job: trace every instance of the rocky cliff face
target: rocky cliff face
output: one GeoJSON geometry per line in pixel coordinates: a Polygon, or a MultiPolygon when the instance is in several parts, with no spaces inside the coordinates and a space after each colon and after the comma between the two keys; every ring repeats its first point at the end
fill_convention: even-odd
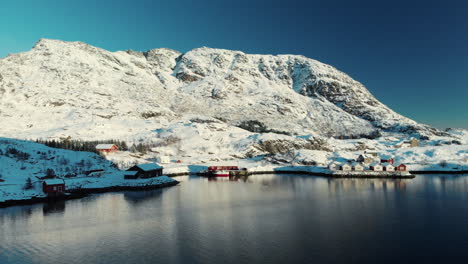
{"type": "Polygon", "coordinates": [[[30,51],[9,56],[0,60],[0,123],[9,125],[0,130],[0,136],[31,138],[61,135],[100,138],[135,137],[178,120],[187,120],[196,116],[216,118],[230,125],[236,125],[252,120],[261,122],[268,130],[299,135],[311,134],[326,136],[352,136],[371,133],[376,130],[429,133],[437,133],[436,130],[399,115],[373,97],[363,85],[333,67],[302,56],[288,55],[252,55],[237,51],[203,48],[194,49],[184,54],[170,49],[156,49],[145,52],[126,51],[110,52],[83,43],[41,39],[30,51]]]}

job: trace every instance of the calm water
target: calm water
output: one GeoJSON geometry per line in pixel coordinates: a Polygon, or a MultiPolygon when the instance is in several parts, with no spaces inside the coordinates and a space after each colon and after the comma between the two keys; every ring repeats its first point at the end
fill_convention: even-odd
{"type": "Polygon", "coordinates": [[[43,204],[0,209],[0,263],[218,263],[430,263],[468,263],[468,176],[417,176],[415,180],[335,179],[293,175],[255,175],[244,181],[209,181],[205,178],[193,177],[180,177],[181,185],[156,191],[110,193],[54,204],[43,204]]]}

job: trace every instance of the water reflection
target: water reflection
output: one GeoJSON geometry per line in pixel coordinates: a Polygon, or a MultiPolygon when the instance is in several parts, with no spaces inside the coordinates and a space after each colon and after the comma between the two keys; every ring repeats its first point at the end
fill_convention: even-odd
{"type": "Polygon", "coordinates": [[[143,191],[127,192],[123,193],[124,197],[124,199],[128,202],[136,205],[137,204],[143,203],[147,201],[151,201],[152,200],[158,196],[162,195],[164,190],[160,189],[155,190],[143,191]]]}
{"type": "Polygon", "coordinates": [[[452,262],[459,257],[468,257],[464,249],[468,246],[468,213],[466,205],[468,200],[468,176],[420,176],[412,180],[382,179],[334,179],[296,175],[256,175],[237,179],[212,179],[196,177],[177,177],[182,183],[178,186],[154,191],[110,193],[95,195],[82,199],[50,204],[41,204],[0,209],[0,263],[186,263],[334,263],[338,262],[381,263],[399,263],[403,259],[408,262],[452,262]]]}
{"type": "Polygon", "coordinates": [[[43,213],[44,215],[51,214],[63,214],[65,211],[66,202],[64,201],[58,201],[54,202],[46,203],[43,205],[43,213]]]}

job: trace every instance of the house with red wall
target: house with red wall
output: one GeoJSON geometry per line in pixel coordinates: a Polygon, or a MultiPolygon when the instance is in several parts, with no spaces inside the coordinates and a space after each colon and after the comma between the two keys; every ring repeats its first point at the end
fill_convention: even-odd
{"type": "Polygon", "coordinates": [[[48,179],[43,181],[43,192],[49,194],[61,194],[65,192],[65,183],[63,179],[48,179]]]}
{"type": "Polygon", "coordinates": [[[99,153],[104,154],[108,154],[113,153],[117,151],[118,151],[118,146],[114,144],[98,144],[96,147],[96,149],[99,153]]]}
{"type": "Polygon", "coordinates": [[[396,166],[396,170],[399,171],[406,171],[407,170],[407,166],[404,164],[398,164],[400,165],[396,166]]]}

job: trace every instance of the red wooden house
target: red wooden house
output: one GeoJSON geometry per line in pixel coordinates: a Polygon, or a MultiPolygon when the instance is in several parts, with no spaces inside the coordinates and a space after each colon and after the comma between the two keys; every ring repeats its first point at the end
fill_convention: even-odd
{"type": "Polygon", "coordinates": [[[117,145],[113,144],[99,144],[96,146],[96,150],[101,153],[103,154],[107,154],[112,153],[118,151],[118,149],[117,145]]]}
{"type": "Polygon", "coordinates": [[[65,192],[65,184],[64,180],[60,179],[48,179],[43,181],[43,192],[49,194],[60,194],[65,192]]]}
{"type": "Polygon", "coordinates": [[[404,164],[398,164],[400,165],[396,166],[396,170],[399,171],[406,171],[407,170],[407,166],[404,164]]]}
{"type": "Polygon", "coordinates": [[[381,163],[389,163],[393,165],[394,163],[394,159],[392,158],[388,158],[390,159],[381,159],[381,163]]]}

